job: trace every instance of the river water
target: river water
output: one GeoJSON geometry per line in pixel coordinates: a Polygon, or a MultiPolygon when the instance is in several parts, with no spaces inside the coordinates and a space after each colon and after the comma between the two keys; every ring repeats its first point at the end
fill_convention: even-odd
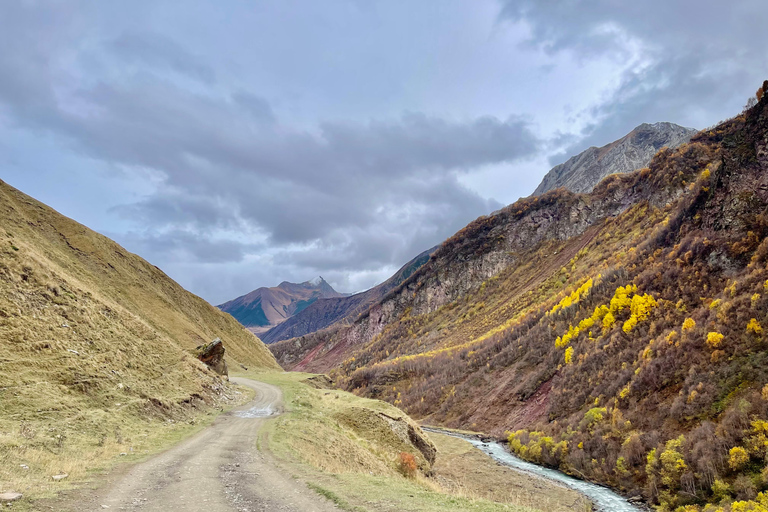
{"type": "Polygon", "coordinates": [[[561,483],[581,493],[590,499],[598,512],[643,512],[644,509],[630,503],[623,497],[606,487],[574,478],[556,470],[540,466],[523,460],[510,453],[501,443],[495,442],[485,443],[478,439],[437,429],[423,428],[424,430],[447,435],[463,439],[490,456],[495,460],[507,466],[517,470],[526,472],[561,483]]]}

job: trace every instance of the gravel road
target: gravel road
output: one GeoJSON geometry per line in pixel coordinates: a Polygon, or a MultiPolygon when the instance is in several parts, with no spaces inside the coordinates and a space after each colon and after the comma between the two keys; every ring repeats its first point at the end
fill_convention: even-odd
{"type": "Polygon", "coordinates": [[[281,471],[269,454],[256,450],[256,436],[266,417],[277,414],[281,407],[282,398],[281,391],[276,387],[245,378],[232,378],[233,382],[253,388],[256,392],[255,400],[246,405],[220,416],[211,426],[167,451],[108,478],[107,483],[99,488],[75,492],[60,505],[65,510],[89,511],[120,510],[149,512],[162,511],[248,512],[265,511],[322,512],[339,510],[330,502],[308,489],[304,483],[281,471]]]}

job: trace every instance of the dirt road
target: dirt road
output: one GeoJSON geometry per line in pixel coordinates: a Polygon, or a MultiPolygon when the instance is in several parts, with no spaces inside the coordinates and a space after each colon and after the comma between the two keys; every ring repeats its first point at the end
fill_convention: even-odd
{"type": "Polygon", "coordinates": [[[279,388],[248,379],[233,378],[233,382],[253,388],[257,394],[252,402],[221,416],[208,428],[171,449],[145,462],[138,464],[102,488],[79,495],[73,503],[67,504],[67,509],[81,511],[123,510],[149,512],[171,511],[240,512],[273,511],[312,512],[338,511],[335,506],[309,489],[302,483],[279,471],[270,456],[256,449],[256,436],[265,418],[279,410],[282,396],[279,388]]]}

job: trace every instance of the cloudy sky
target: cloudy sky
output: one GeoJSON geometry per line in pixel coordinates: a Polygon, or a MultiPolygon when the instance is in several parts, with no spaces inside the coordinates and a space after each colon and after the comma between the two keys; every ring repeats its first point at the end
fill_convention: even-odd
{"type": "Polygon", "coordinates": [[[255,288],[323,276],[340,291],[360,291],[383,280],[414,255],[446,238],[471,220],[530,194],[549,168],[590,145],[602,145],[620,137],[642,122],[668,121],[701,129],[737,113],[768,73],[768,18],[763,0],[698,0],[627,2],[612,0],[368,0],[76,1],[13,0],[0,3],[0,178],[114,240],[159,266],[188,289],[217,304],[255,288]]]}

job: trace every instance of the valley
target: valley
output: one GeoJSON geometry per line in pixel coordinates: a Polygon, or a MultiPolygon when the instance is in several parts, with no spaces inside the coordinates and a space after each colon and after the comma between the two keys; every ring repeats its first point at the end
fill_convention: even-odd
{"type": "Polygon", "coordinates": [[[275,512],[768,512],[768,79],[766,0],[667,2],[488,0],[397,2],[350,1],[132,2],[28,0],[0,3],[0,509],[19,512],[142,511],[275,512]]]}
{"type": "Polygon", "coordinates": [[[661,149],[644,169],[605,177],[590,193],[576,194],[562,188],[521,200],[489,216],[479,218],[442,244],[409,279],[350,323],[336,325],[270,347],[283,368],[327,372],[338,386],[361,396],[384,400],[404,409],[421,423],[486,432],[503,439],[522,458],[619,489],[628,496],[639,496],[663,510],[697,510],[712,501],[758,507],[768,483],[763,472],[762,428],[766,410],[763,327],[766,323],[766,246],[768,201],[765,158],[768,133],[766,96],[759,94],[760,102],[737,116],[696,135],[676,149],[661,149]]]}

